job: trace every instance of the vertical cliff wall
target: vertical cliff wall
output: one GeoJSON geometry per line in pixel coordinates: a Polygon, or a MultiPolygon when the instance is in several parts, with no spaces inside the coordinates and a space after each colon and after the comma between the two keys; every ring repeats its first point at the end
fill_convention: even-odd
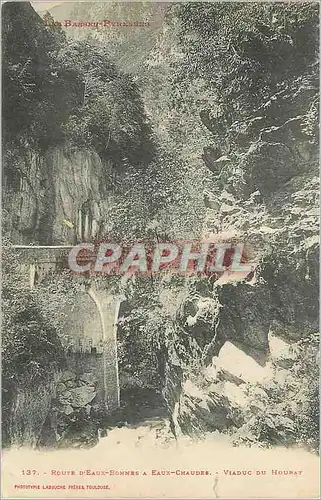
{"type": "Polygon", "coordinates": [[[93,151],[81,150],[76,152],[68,153],[65,147],[48,149],[44,154],[27,152],[18,161],[17,170],[22,175],[15,186],[5,179],[4,194],[4,205],[5,219],[12,242],[16,244],[38,243],[44,245],[71,245],[82,240],[89,240],[104,233],[104,205],[108,206],[108,176],[110,169],[103,164],[97,153],[93,151]]]}
{"type": "MultiPolygon", "coordinates": [[[[215,282],[199,279],[187,286],[188,293],[177,313],[179,325],[169,346],[167,387],[174,426],[180,425],[189,432],[241,426],[236,409],[242,407],[248,384],[258,384],[280,375],[275,365],[274,335],[289,343],[300,341],[314,344],[311,335],[318,331],[318,255],[319,249],[318,226],[318,98],[319,93],[318,66],[318,6],[249,5],[192,4],[173,7],[169,11],[163,35],[149,61],[149,69],[156,77],[152,85],[157,86],[156,75],[167,74],[172,82],[171,100],[158,116],[159,123],[171,116],[178,116],[183,129],[178,132],[176,124],[166,123],[172,134],[167,138],[171,147],[175,147],[188,157],[197,178],[202,177],[203,191],[198,194],[203,200],[205,211],[203,236],[214,239],[225,234],[227,242],[245,244],[246,255],[255,265],[255,270],[246,277],[236,279],[227,273],[215,282]],[[246,381],[241,377],[247,363],[257,375],[257,380],[246,381]],[[226,365],[225,351],[242,369],[233,369],[233,363],[226,365]]],[[[265,398],[262,408],[268,411],[269,397],[265,398]]]]}

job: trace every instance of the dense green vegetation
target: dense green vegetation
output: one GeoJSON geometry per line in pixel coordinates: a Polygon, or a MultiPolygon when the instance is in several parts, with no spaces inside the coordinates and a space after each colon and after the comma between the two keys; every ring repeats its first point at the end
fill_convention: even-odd
{"type": "MultiPolygon", "coordinates": [[[[61,29],[43,23],[29,4],[9,3],[4,5],[3,96],[5,175],[13,178],[24,150],[43,152],[58,144],[67,154],[79,150],[97,151],[106,169],[106,190],[112,222],[109,236],[129,244],[140,238],[153,244],[158,241],[197,238],[205,232],[238,230],[264,250],[258,253],[259,264],[251,309],[241,310],[246,292],[244,285],[216,288],[212,279],[157,277],[134,279],[112,285],[127,296],[119,326],[119,364],[122,389],[146,389],[163,394],[170,417],[180,398],[184,382],[202,371],[226,340],[250,342],[246,337],[251,321],[278,328],[277,333],[295,341],[295,359],[288,371],[285,386],[264,387],[264,401],[255,415],[250,407],[239,419],[248,423],[233,431],[236,443],[269,445],[295,443],[317,449],[318,397],[315,329],[317,320],[315,290],[317,285],[316,257],[315,179],[318,166],[318,75],[317,70],[318,6],[314,4],[246,3],[196,3],[174,4],[168,9],[164,26],[153,46],[144,38],[145,61],[141,55],[141,65],[130,65],[129,57],[118,60],[121,52],[130,46],[133,55],[138,50],[129,33],[67,38],[61,29]],[[126,68],[135,71],[135,77],[125,72],[126,68]]],[[[66,278],[59,282],[51,275],[39,289],[31,291],[20,285],[22,277],[16,269],[10,268],[4,283],[4,403],[10,389],[39,382],[49,364],[52,371],[63,362],[60,309],[72,298],[73,286],[66,278]]],[[[184,427],[191,433],[195,422],[204,430],[202,418],[195,412],[184,427]]]]}
{"type": "Polygon", "coordinates": [[[150,127],[145,116],[143,104],[136,85],[131,77],[120,72],[109,59],[107,51],[96,43],[78,42],[67,41],[61,29],[44,24],[28,4],[19,5],[7,4],[3,10],[4,41],[3,60],[3,94],[4,141],[7,148],[26,147],[44,150],[58,143],[70,142],[74,146],[94,149],[106,160],[110,159],[115,165],[130,165],[148,164],[154,153],[154,146],[150,127]]]}
{"type": "Polygon", "coordinates": [[[40,293],[39,289],[30,290],[26,277],[18,263],[12,263],[12,252],[9,245],[3,255],[3,285],[2,292],[4,316],[3,321],[3,355],[2,359],[4,371],[3,386],[6,392],[6,384],[22,384],[26,382],[30,386],[39,378],[47,376],[49,366],[55,367],[59,366],[64,357],[53,316],[47,314],[40,299],[40,293]]]}
{"type": "Polygon", "coordinates": [[[12,250],[10,244],[2,252],[2,306],[3,310],[2,325],[2,382],[3,446],[9,445],[11,440],[11,421],[14,403],[18,393],[51,381],[55,372],[65,366],[65,355],[59,335],[59,331],[52,315],[47,314],[50,301],[48,295],[46,303],[40,301],[41,293],[38,289],[30,290],[25,275],[18,262],[12,260],[12,250]]]}
{"type": "Polygon", "coordinates": [[[135,166],[146,164],[153,158],[154,148],[150,127],[145,116],[143,103],[136,86],[131,77],[120,72],[108,58],[108,53],[103,47],[84,41],[79,42],[71,42],[65,45],[58,55],[59,59],[73,68],[82,84],[79,107],[71,112],[64,126],[67,138],[78,147],[91,147],[99,153],[102,158],[111,160],[125,169],[130,165],[135,166]]]}
{"type": "Polygon", "coordinates": [[[72,108],[77,106],[79,97],[80,82],[77,78],[77,74],[63,64],[58,64],[57,55],[65,40],[64,34],[45,26],[40,20],[30,5],[25,3],[20,5],[11,3],[3,8],[3,127],[5,146],[18,147],[32,147],[44,149],[62,139],[60,127],[72,108]]]}

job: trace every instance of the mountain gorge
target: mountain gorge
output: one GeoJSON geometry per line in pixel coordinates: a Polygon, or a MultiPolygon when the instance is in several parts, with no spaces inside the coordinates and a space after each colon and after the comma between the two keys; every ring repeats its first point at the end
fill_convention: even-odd
{"type": "MultiPolygon", "coordinates": [[[[126,296],[127,304],[119,326],[120,377],[122,393],[143,389],[159,396],[169,418],[171,433],[177,438],[182,434],[202,436],[207,432],[229,433],[236,444],[297,444],[317,450],[317,409],[318,253],[318,159],[318,8],[317,4],[159,3],[64,3],[39,16],[29,3],[6,3],[3,10],[4,170],[3,215],[8,244],[72,245],[82,240],[113,238],[122,241],[173,241],[223,237],[223,242],[244,243],[255,268],[248,276],[236,279],[227,272],[221,277],[183,276],[134,279],[109,285],[126,296]],[[91,21],[108,19],[149,21],[149,27],[64,28],[51,23],[67,19],[91,21]],[[79,221],[81,213],[89,214],[90,228],[86,235],[79,221]]],[[[21,324],[10,321],[8,333],[21,334],[21,324]]],[[[8,342],[8,364],[15,348],[8,342]]],[[[56,351],[60,338],[55,335],[56,351]]]]}

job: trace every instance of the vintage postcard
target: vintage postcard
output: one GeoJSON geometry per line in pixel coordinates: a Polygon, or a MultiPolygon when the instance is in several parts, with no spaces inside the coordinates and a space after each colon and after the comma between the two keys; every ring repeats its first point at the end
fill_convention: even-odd
{"type": "Polygon", "coordinates": [[[233,499],[319,498],[319,4],[315,2],[51,1],[3,1],[2,11],[2,499],[96,498],[233,499]]]}

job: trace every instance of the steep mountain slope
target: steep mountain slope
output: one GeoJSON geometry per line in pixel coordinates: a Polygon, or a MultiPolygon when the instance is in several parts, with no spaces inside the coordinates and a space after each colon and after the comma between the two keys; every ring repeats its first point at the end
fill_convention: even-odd
{"type": "MultiPolygon", "coordinates": [[[[160,2],[136,2],[132,3],[114,2],[103,3],[97,2],[69,2],[50,9],[50,13],[56,21],[72,20],[77,21],[100,21],[104,20],[119,21],[144,21],[149,24],[145,26],[119,26],[115,27],[111,26],[92,28],[64,28],[67,36],[76,40],[82,40],[90,37],[105,45],[112,59],[116,62],[120,69],[137,74],[143,62],[156,43],[157,37],[161,31],[168,4],[160,2]]],[[[40,11],[39,15],[43,16],[46,12],[40,11]]]]}
{"type": "Polygon", "coordinates": [[[92,218],[91,225],[96,236],[104,233],[105,215],[109,205],[108,201],[114,190],[114,177],[128,168],[145,168],[150,162],[155,152],[151,130],[137,86],[130,77],[120,72],[108,57],[105,50],[94,43],[80,42],[68,43],[63,32],[45,25],[28,3],[6,5],[3,15],[4,37],[3,65],[4,99],[4,209],[9,231],[16,242],[30,241],[46,243],[72,243],[80,238],[78,223],[78,214],[84,204],[89,203],[92,218]],[[76,192],[74,188],[75,179],[82,187],[76,192]],[[64,220],[70,221],[71,226],[65,226],[64,220]]]}
{"type": "MultiPolygon", "coordinates": [[[[169,72],[172,87],[169,93],[172,105],[160,116],[180,116],[183,132],[179,134],[173,122],[171,139],[184,153],[186,133],[190,132],[190,151],[199,152],[199,157],[189,156],[200,176],[199,162],[204,161],[208,174],[204,176],[206,215],[203,235],[215,239],[217,232],[233,236],[233,241],[245,244],[250,258],[256,265],[255,272],[242,280],[227,276],[214,282],[190,284],[190,292],[179,310],[180,326],[193,337],[194,342],[180,352],[183,336],[177,332],[175,353],[172,357],[172,375],[167,376],[173,415],[186,430],[241,425],[227,401],[242,381],[215,369],[226,342],[230,342],[264,366],[274,362],[271,353],[272,333],[289,341],[307,338],[318,330],[318,201],[318,78],[317,64],[318,6],[310,4],[305,6],[257,5],[192,4],[172,7],[167,16],[168,24],[150,62],[153,68],[169,72]],[[201,377],[198,372],[204,361],[213,367],[213,375],[201,377]],[[232,383],[232,390],[226,394],[224,386],[232,383]],[[200,366],[194,363],[197,350],[200,358],[200,366]]],[[[267,397],[263,411],[268,411],[271,400],[267,397]]]]}
{"type": "Polygon", "coordinates": [[[85,238],[116,237],[125,242],[146,238],[151,241],[218,237],[225,234],[228,242],[245,244],[246,253],[256,266],[244,279],[227,273],[219,279],[198,277],[156,277],[117,283],[129,302],[118,330],[122,375],[129,388],[150,384],[155,391],[161,384],[170,419],[172,433],[232,432],[236,440],[268,444],[303,442],[315,449],[317,432],[316,333],[318,326],[318,73],[317,68],[318,8],[315,4],[278,4],[198,3],[172,5],[149,3],[65,3],[50,11],[56,20],[149,19],[150,27],[84,28],[65,30],[45,25],[28,4],[6,4],[4,20],[5,32],[4,71],[8,106],[5,111],[5,204],[8,231],[14,242],[71,243],[85,238]],[[84,235],[79,219],[84,212],[90,217],[90,234],[84,235]]]}

